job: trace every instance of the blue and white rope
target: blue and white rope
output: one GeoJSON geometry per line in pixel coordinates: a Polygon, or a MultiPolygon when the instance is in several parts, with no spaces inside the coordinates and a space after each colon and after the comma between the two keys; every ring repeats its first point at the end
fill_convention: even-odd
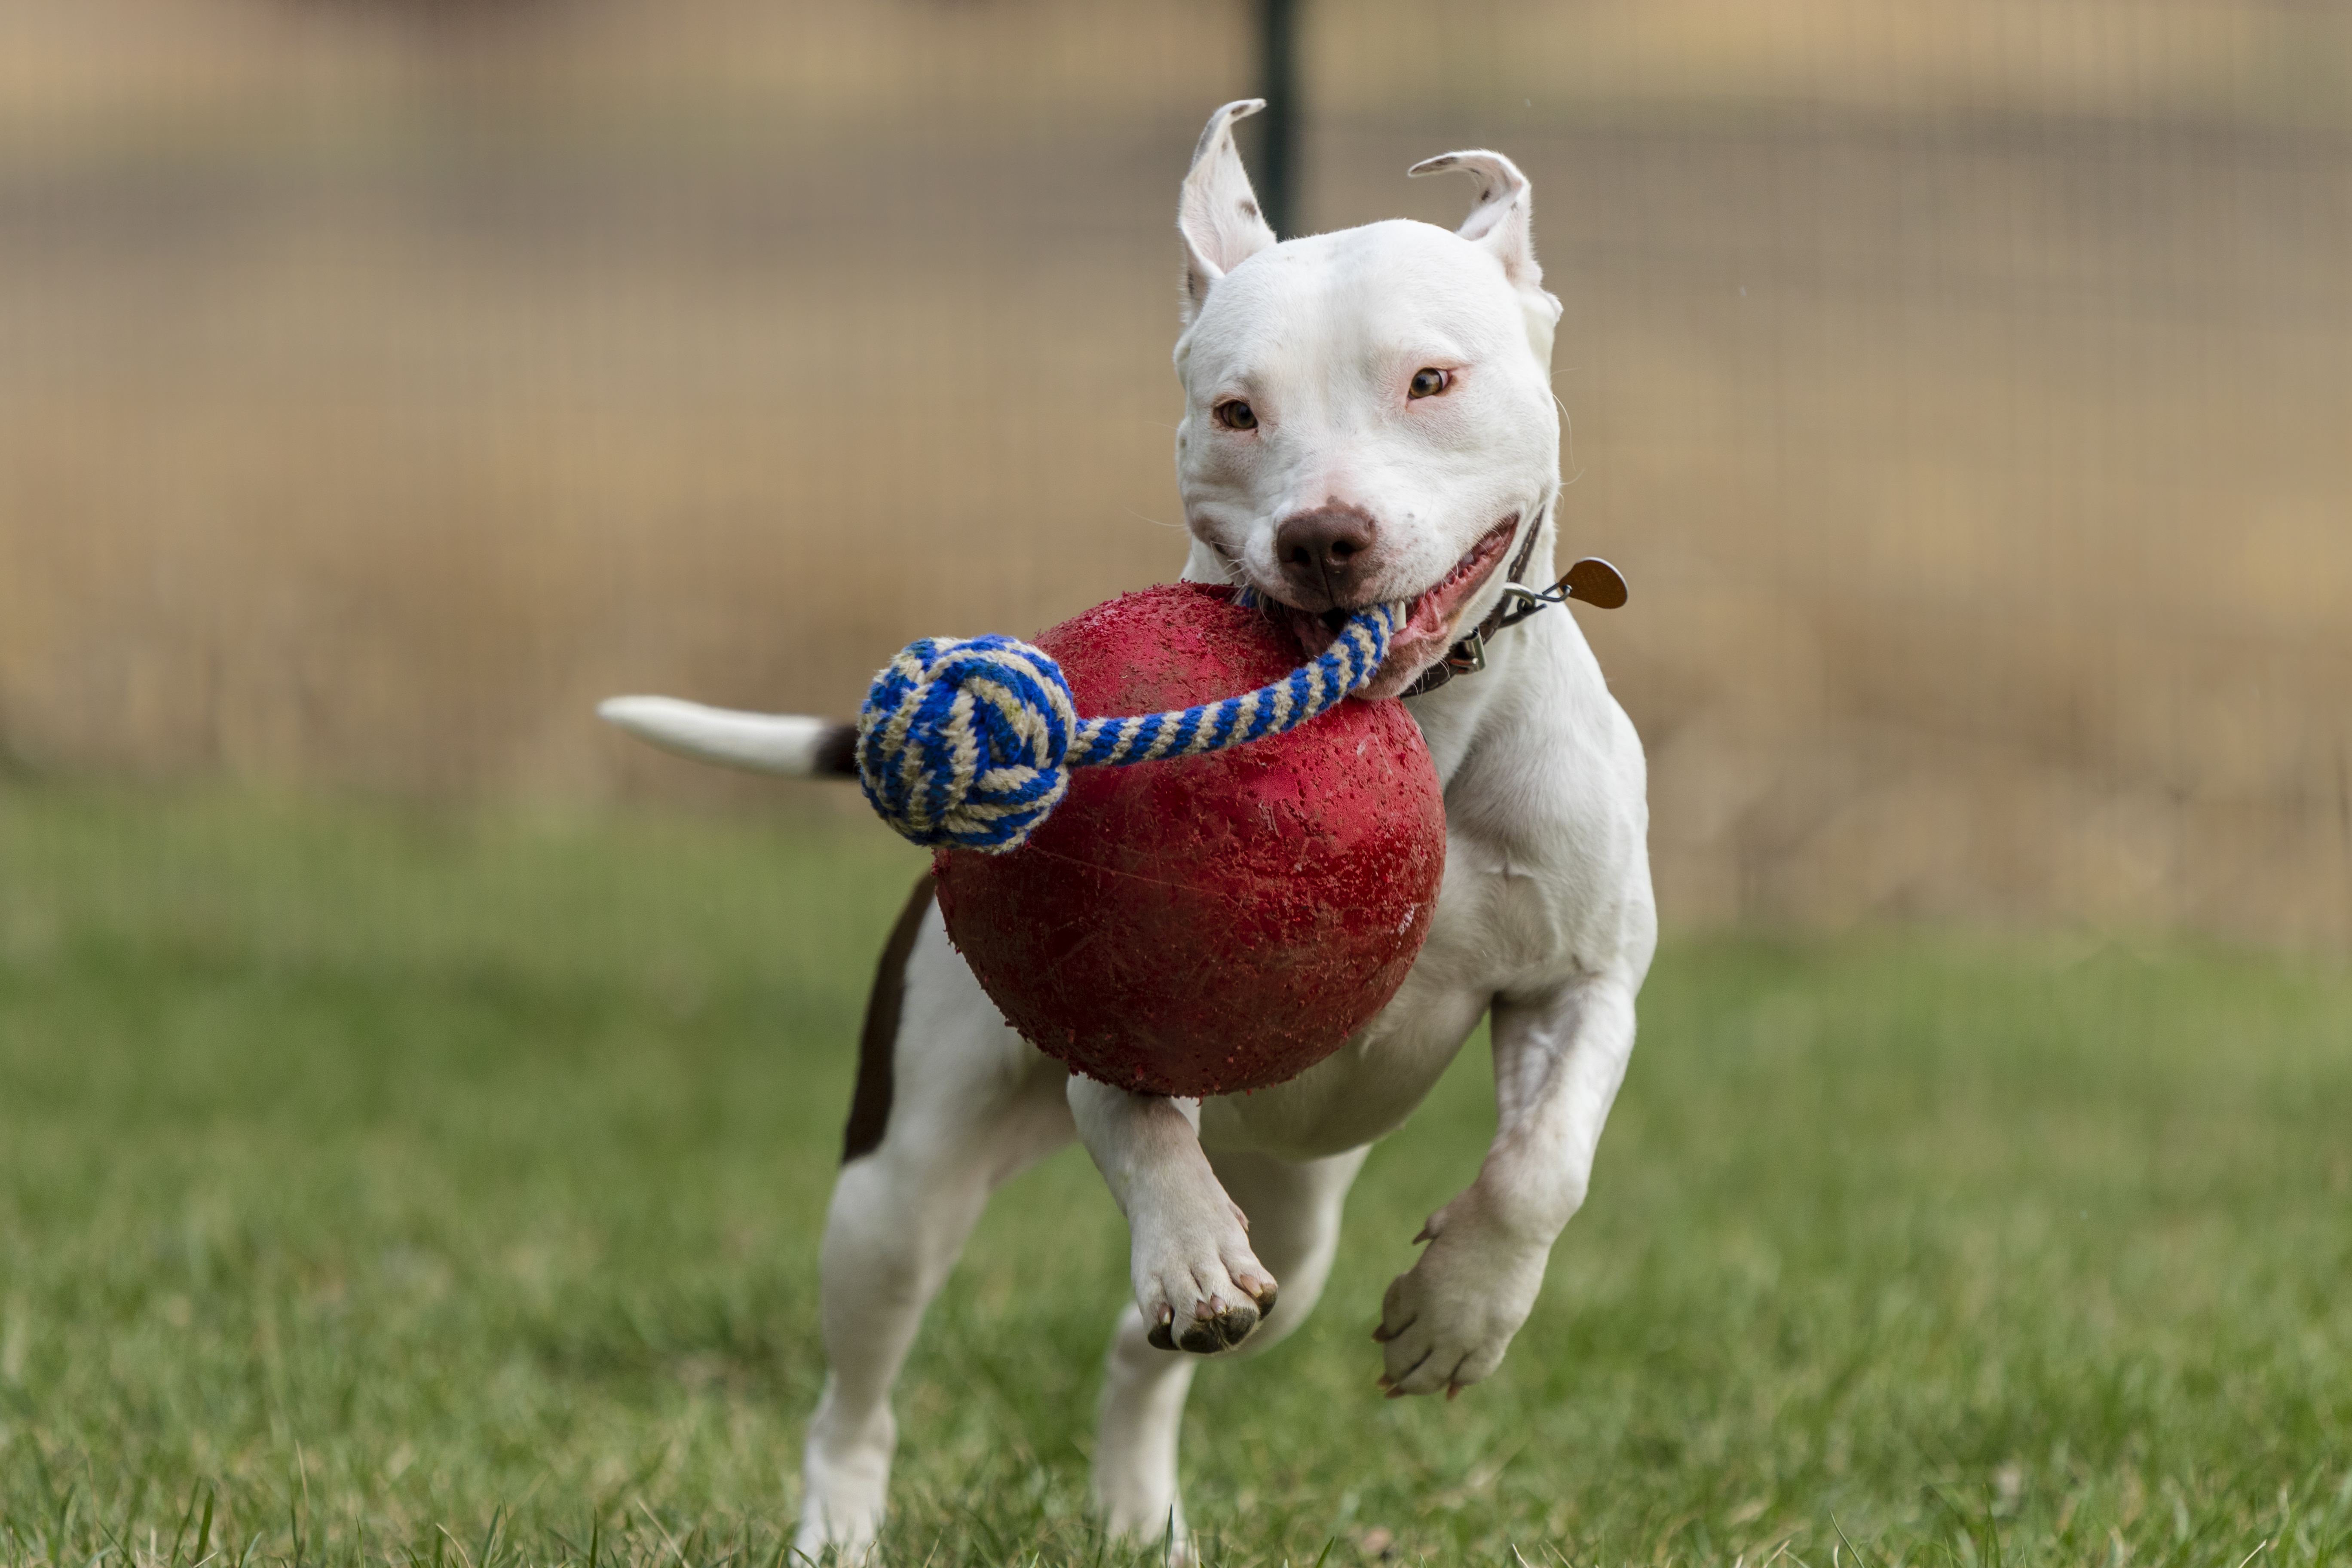
{"type": "Polygon", "coordinates": [[[1001,853],[1019,847],[1063,798],[1072,767],[1113,766],[1202,754],[1292,730],[1322,713],[1367,682],[1378,669],[1405,611],[1401,605],[1375,605],[1355,615],[1323,654],[1278,682],[1242,695],[1192,708],[1131,717],[1080,719],[1059,666],[1044,650],[1008,637],[917,640],[876,677],[859,716],[856,763],[865,795],[887,823],[913,842],[1001,853]]]}

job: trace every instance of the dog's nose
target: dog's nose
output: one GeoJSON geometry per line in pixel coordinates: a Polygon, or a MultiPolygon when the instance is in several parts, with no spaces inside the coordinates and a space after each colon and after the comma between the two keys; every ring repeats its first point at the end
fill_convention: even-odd
{"type": "Polygon", "coordinates": [[[1274,545],[1276,563],[1305,608],[1327,608],[1352,605],[1359,584],[1368,574],[1378,531],[1372,519],[1356,507],[1328,505],[1289,516],[1277,526],[1274,545]]]}

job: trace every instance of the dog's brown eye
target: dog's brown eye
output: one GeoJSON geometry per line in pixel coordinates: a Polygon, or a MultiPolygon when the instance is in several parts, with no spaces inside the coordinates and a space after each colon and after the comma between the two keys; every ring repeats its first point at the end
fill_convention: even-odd
{"type": "Polygon", "coordinates": [[[1219,423],[1228,428],[1238,430],[1247,430],[1256,428],[1257,421],[1254,412],[1247,403],[1238,400],[1229,400],[1216,405],[1213,414],[1219,423]]]}
{"type": "Polygon", "coordinates": [[[1413,400],[1439,395],[1447,389],[1452,379],[1450,373],[1440,369],[1425,367],[1415,373],[1410,384],[1409,396],[1413,400]]]}

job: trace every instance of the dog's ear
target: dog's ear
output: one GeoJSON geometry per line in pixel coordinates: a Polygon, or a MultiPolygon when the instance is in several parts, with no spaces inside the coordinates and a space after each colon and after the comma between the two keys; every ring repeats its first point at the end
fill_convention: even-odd
{"type": "Polygon", "coordinates": [[[1247,258],[1276,243],[1276,237],[1265,222],[1243,164],[1231,130],[1234,121],[1262,110],[1265,100],[1244,100],[1221,107],[1210,119],[1199,141],[1180,195],[1178,226],[1186,252],[1182,319],[1188,327],[1199,312],[1212,285],[1247,258]]]}
{"type": "Polygon", "coordinates": [[[1423,161],[1407,171],[1412,177],[1456,171],[1470,174],[1478,184],[1476,203],[1457,233],[1462,237],[1487,249],[1501,264],[1507,279],[1518,292],[1526,315],[1528,340],[1538,362],[1549,365],[1554,330],[1561,313],[1560,302],[1542,288],[1542,271],[1536,258],[1533,241],[1531,185],[1510,159],[1491,151],[1475,150],[1449,153],[1423,161]]]}
{"type": "Polygon", "coordinates": [[[1468,173],[1477,183],[1476,205],[1457,232],[1464,238],[1484,246],[1498,258],[1511,284],[1522,289],[1540,289],[1541,270],[1536,259],[1532,236],[1531,185],[1509,158],[1489,151],[1464,151],[1431,158],[1412,166],[1407,173],[1415,177],[1449,172],[1468,173]]]}

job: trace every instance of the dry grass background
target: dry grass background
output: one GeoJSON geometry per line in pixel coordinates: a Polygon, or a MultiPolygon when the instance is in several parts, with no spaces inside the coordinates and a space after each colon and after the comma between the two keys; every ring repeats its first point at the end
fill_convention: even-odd
{"type": "MultiPolygon", "coordinates": [[[[599,694],[657,689],[745,705],[847,712],[873,665],[911,635],[1034,627],[1175,567],[1172,192],[1202,118],[1253,82],[1246,8],[1010,0],[517,1],[0,0],[0,744],[27,766],[399,792],[745,800],[751,787],[630,749],[587,717],[599,694]]],[[[1487,0],[1447,7],[1309,0],[1307,218],[1318,228],[1399,214],[1456,222],[1465,193],[1399,176],[1412,159],[1462,144],[1502,147],[1531,173],[1549,282],[1567,303],[1556,367],[1574,452],[1565,539],[1627,569],[1633,605],[1586,624],[1653,752],[1656,862],[1670,921],[1923,916],[2191,928],[2341,950],[2352,921],[2352,11],[2319,5],[1487,0]]]]}

